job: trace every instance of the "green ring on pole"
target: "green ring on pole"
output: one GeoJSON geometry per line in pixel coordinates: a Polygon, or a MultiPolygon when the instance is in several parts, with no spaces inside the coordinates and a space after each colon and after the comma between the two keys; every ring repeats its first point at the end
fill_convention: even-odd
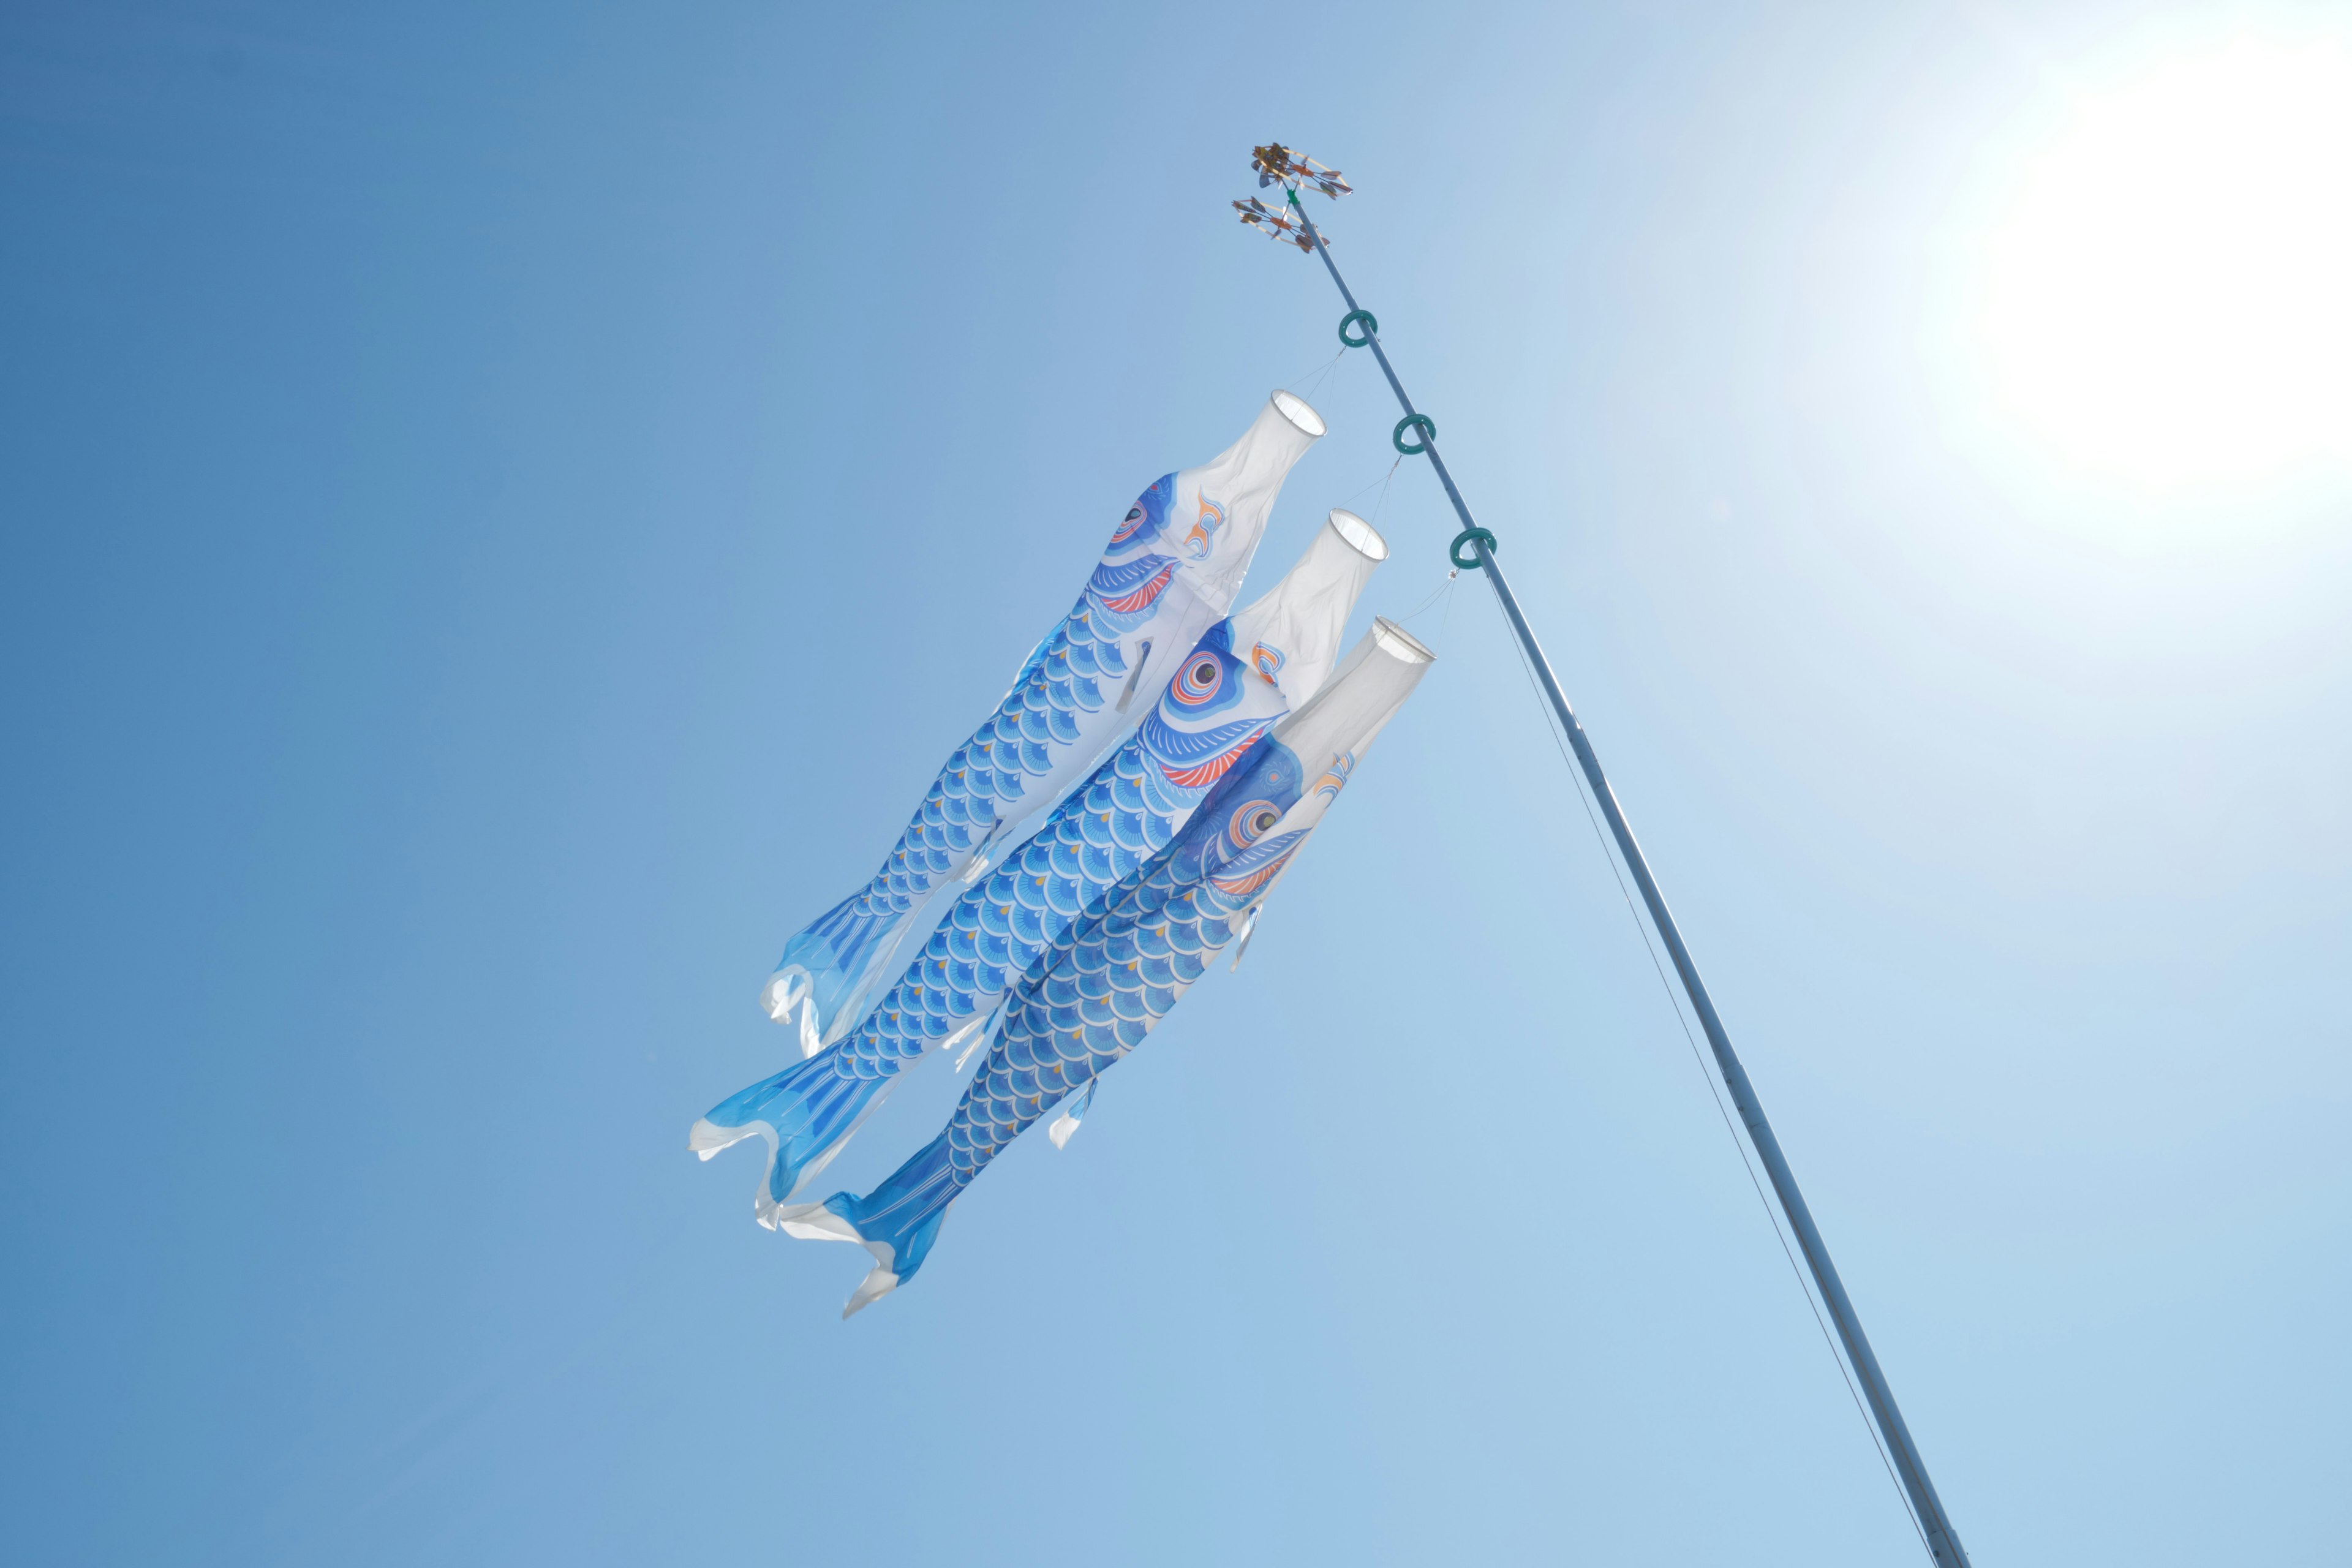
{"type": "Polygon", "coordinates": [[[1420,455],[1427,450],[1429,442],[1433,441],[1436,431],[1434,421],[1425,415],[1412,414],[1400,420],[1392,433],[1392,443],[1398,452],[1403,455],[1420,455]],[[1406,431],[1417,426],[1421,433],[1421,440],[1418,444],[1407,446],[1404,439],[1406,431]]]}
{"type": "Polygon", "coordinates": [[[1349,348],[1367,346],[1378,330],[1377,320],[1370,311],[1360,309],[1351,311],[1342,319],[1339,326],[1339,335],[1344,345],[1349,348]],[[1363,324],[1364,336],[1349,337],[1349,331],[1350,325],[1359,322],[1363,324]]]}
{"type": "Polygon", "coordinates": [[[1465,544],[1475,541],[1482,542],[1488,552],[1496,552],[1499,548],[1496,536],[1488,530],[1479,527],[1470,527],[1455,537],[1449,548],[1449,558],[1456,570],[1474,570],[1482,568],[1482,562],[1475,552],[1466,559],[1462,552],[1465,544]]]}

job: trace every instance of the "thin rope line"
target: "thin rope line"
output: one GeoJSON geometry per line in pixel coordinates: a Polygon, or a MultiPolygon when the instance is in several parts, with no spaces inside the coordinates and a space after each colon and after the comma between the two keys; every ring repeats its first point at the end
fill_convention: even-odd
{"type": "Polygon", "coordinates": [[[1400,624],[1408,624],[1413,619],[1426,613],[1437,601],[1440,595],[1449,592],[1458,573],[1449,572],[1445,579],[1440,582],[1423,601],[1412,610],[1391,617],[1400,624]]]}
{"type": "Polygon", "coordinates": [[[1390,470],[1381,482],[1381,494],[1375,505],[1373,515],[1370,521],[1376,527],[1390,497],[1397,469],[1402,462],[1402,453],[1392,463],[1390,470]]]}
{"type": "MultiPolygon", "coordinates": [[[[1573,789],[1627,909],[1696,1066],[1789,1266],[1902,1507],[1931,1563],[1935,1556],[1874,1422],[1870,1418],[1849,1370],[1754,1169],[1747,1150],[1732,1122],[1713,1073],[1708,1072],[1685,1013],[1659,959],[1650,931],[1635,909],[1622,872],[1602,835],[1591,804],[1580,782],[1573,789]]],[[[1581,777],[1570,756],[1557,719],[1538,683],[1526,652],[1515,636],[1507,636],[1564,764],[1575,781],[1581,777]]]]}
{"type": "Polygon", "coordinates": [[[1397,466],[1402,460],[1401,456],[1391,465],[1391,468],[1380,479],[1372,480],[1355,492],[1342,500],[1341,506],[1345,507],[1347,503],[1356,500],[1377,486],[1383,487],[1392,480],[1397,466]]]}
{"type": "Polygon", "coordinates": [[[1292,388],[1296,395],[1311,403],[1313,395],[1347,352],[1345,347],[1310,374],[1311,378],[1304,387],[1292,383],[1292,388]]]}

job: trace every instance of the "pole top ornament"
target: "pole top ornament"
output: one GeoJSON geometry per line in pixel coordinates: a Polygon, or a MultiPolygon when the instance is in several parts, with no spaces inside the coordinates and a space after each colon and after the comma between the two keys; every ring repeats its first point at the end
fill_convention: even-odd
{"type": "Polygon", "coordinates": [[[1257,197],[1232,203],[1243,224],[1255,227],[1276,240],[1295,245],[1303,252],[1312,252],[1312,243],[1301,224],[1276,208],[1269,206],[1257,197]]]}
{"type": "Polygon", "coordinates": [[[1295,189],[1311,185],[1331,199],[1351,192],[1351,187],[1339,171],[1322,165],[1305,154],[1276,142],[1253,148],[1252,166],[1258,172],[1260,189],[1279,183],[1295,189]]]}
{"type": "MultiPolygon", "coordinates": [[[[1309,186],[1334,199],[1352,190],[1341,174],[1278,142],[1253,148],[1252,167],[1258,173],[1260,189],[1279,184],[1285,193],[1286,205],[1296,209],[1296,192],[1309,186]]],[[[1255,228],[1276,241],[1291,244],[1306,254],[1313,251],[1313,237],[1307,230],[1302,211],[1296,217],[1279,206],[1271,206],[1257,197],[1232,203],[1243,224],[1255,228]]]]}

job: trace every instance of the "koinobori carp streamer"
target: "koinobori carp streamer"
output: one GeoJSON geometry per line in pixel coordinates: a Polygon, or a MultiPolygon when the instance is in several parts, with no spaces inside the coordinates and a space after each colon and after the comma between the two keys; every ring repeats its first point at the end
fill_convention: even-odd
{"type": "Polygon", "coordinates": [[[1224,948],[1236,938],[1351,778],[1369,746],[1418,684],[1434,656],[1392,623],[1379,621],[1315,699],[1282,722],[1227,774],[1170,847],[1122,881],[1098,909],[1070,927],[1023,982],[1009,1007],[1001,1035],[940,1134],[864,1198],[842,1192],[820,1204],[780,1209],[774,1222],[795,1237],[857,1241],[876,1262],[845,1309],[845,1317],[903,1283],[921,1268],[950,1205],[1010,1142],[1070,1095],[1090,1090],[1099,1075],[1139,1047],[1224,948]]]}
{"type": "Polygon", "coordinates": [[[1057,808],[1034,837],[959,898],[919,954],[860,1025],[814,1055],[718,1104],[690,1130],[689,1146],[705,1156],[755,1134],[771,1149],[755,1208],[763,1223],[838,1151],[909,1065],[933,1050],[987,1044],[986,1028],[1006,996],[1046,949],[1123,879],[1175,839],[1202,801],[1276,721],[1314,696],[1330,674],[1349,613],[1386,545],[1364,520],[1336,510],[1292,570],[1267,594],[1202,635],[1127,742],[1057,808]]]}
{"type": "Polygon", "coordinates": [[[1079,779],[1138,721],[1175,666],[1232,606],[1258,545],[1270,510],[1291,468],[1326,426],[1304,400],[1276,390],[1240,439],[1205,465],[1167,475],[1148,489],[1120,521],[1072,611],[1034,650],[994,713],[950,754],[884,863],[869,881],[790,940],[761,997],[771,1017],[797,1024],[806,1056],[857,1018],[903,928],[933,894],[982,866],[1016,826],[1079,779]]]}

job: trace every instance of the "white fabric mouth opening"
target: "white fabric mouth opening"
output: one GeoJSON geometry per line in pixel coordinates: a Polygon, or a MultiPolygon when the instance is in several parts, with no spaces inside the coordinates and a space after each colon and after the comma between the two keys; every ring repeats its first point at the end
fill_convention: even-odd
{"type": "Polygon", "coordinates": [[[1408,664],[1422,664],[1434,661],[1435,655],[1399,626],[1384,617],[1375,617],[1371,633],[1383,651],[1408,664]]]}
{"type": "Polygon", "coordinates": [[[1277,411],[1301,430],[1311,437],[1319,437],[1327,433],[1327,426],[1321,416],[1302,399],[1286,391],[1277,389],[1271,394],[1272,401],[1277,411]]]}
{"type": "Polygon", "coordinates": [[[1348,544],[1368,559],[1376,563],[1386,560],[1390,552],[1384,539],[1365,519],[1345,509],[1333,509],[1328,514],[1328,524],[1348,544]]]}

